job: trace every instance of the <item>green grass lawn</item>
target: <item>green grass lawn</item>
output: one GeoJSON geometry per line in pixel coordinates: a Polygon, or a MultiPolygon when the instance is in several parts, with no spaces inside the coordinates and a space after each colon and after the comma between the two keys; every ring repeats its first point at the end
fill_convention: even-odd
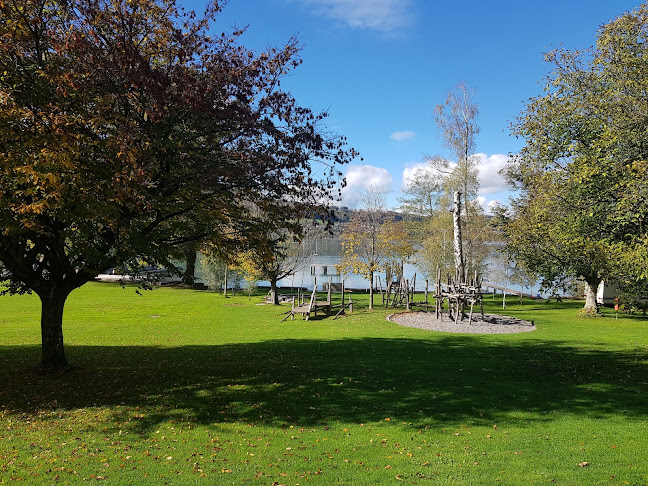
{"type": "MultiPolygon", "coordinates": [[[[0,297],[0,484],[84,484],[95,479],[110,484],[303,485],[368,484],[648,485],[648,320],[626,316],[586,319],[574,317],[581,303],[548,304],[508,299],[506,314],[536,321],[537,331],[512,335],[459,335],[401,327],[385,320],[387,310],[359,311],[342,319],[280,321],[286,308],[258,305],[262,299],[242,296],[227,299],[211,292],[164,288],[138,295],[130,288],[92,282],[71,294],[66,308],[64,328],[67,356],[75,370],[45,375],[36,368],[40,358],[39,303],[36,296],[0,297]]],[[[500,312],[501,300],[485,299],[489,312],[500,312]]]]}

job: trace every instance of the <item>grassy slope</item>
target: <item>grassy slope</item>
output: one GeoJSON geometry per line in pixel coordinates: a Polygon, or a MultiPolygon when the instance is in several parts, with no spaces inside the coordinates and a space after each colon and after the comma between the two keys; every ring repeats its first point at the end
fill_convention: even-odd
{"type": "Polygon", "coordinates": [[[647,446],[648,390],[648,321],[631,318],[576,319],[577,303],[508,305],[507,314],[535,320],[538,331],[515,335],[469,336],[404,328],[384,320],[386,311],[360,312],[342,319],[280,322],[279,309],[240,297],[226,299],[213,293],[164,288],[139,296],[132,290],[106,284],[89,284],[73,293],[67,305],[64,326],[68,360],[79,368],[66,374],[43,375],[33,368],[39,359],[38,301],[35,296],[0,297],[0,485],[19,479],[32,484],[79,484],[88,479],[103,479],[112,484],[427,484],[431,478],[439,484],[648,484],[647,446]]]}

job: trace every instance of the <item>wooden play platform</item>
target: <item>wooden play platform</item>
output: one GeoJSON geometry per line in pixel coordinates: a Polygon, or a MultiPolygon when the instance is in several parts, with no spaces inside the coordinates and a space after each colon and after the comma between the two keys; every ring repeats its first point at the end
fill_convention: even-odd
{"type": "Polygon", "coordinates": [[[317,279],[314,279],[314,288],[307,303],[303,296],[296,301],[294,296],[292,299],[292,309],[285,314],[287,314],[281,322],[286,321],[289,317],[292,321],[295,315],[299,314],[305,317],[305,320],[309,320],[312,312],[314,318],[317,314],[318,310],[326,315],[330,315],[337,309],[334,319],[345,313],[346,308],[353,313],[353,302],[350,293],[348,298],[348,302],[345,302],[345,294],[344,281],[342,281],[341,288],[341,303],[332,303],[332,280],[330,277],[327,288],[327,297],[326,301],[317,301],[317,279]]]}

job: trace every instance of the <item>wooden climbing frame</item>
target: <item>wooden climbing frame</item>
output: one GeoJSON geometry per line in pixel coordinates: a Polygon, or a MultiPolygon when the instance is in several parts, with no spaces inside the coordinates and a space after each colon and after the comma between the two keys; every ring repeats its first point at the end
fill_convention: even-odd
{"type": "Polygon", "coordinates": [[[440,269],[437,268],[435,296],[436,302],[436,318],[443,320],[443,305],[447,300],[448,306],[448,314],[449,318],[457,323],[465,318],[465,310],[470,305],[470,312],[468,316],[469,324],[471,324],[475,304],[479,304],[482,317],[484,316],[482,295],[481,291],[482,279],[476,274],[466,282],[461,282],[457,274],[453,280],[448,276],[446,284],[442,283],[440,269]]]}

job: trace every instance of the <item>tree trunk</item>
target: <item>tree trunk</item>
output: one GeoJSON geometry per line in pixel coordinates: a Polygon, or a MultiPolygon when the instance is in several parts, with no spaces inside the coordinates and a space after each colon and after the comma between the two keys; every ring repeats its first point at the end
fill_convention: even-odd
{"type": "Polygon", "coordinates": [[[600,283],[600,279],[596,278],[592,278],[585,282],[585,300],[584,311],[589,314],[593,314],[597,313],[596,297],[597,295],[598,286],[600,283]]]}
{"type": "Polygon", "coordinates": [[[193,285],[195,277],[195,273],[196,261],[197,256],[196,251],[189,251],[186,255],[186,269],[185,274],[183,280],[185,284],[189,285],[193,285]]]}
{"type": "Polygon", "coordinates": [[[370,283],[370,287],[369,294],[370,298],[369,303],[369,310],[373,310],[373,293],[374,281],[373,283],[374,277],[374,273],[370,271],[370,280],[369,278],[370,283]]]}
{"type": "Polygon", "coordinates": [[[456,283],[465,282],[465,272],[463,250],[463,245],[461,229],[461,195],[457,190],[454,194],[453,220],[454,226],[454,258],[455,268],[458,275],[459,281],[456,283]]]}
{"type": "Polygon", "coordinates": [[[277,280],[276,278],[272,278],[270,279],[271,291],[271,298],[273,305],[280,305],[279,300],[277,288],[277,280]]]}
{"type": "Polygon", "coordinates": [[[42,304],[41,319],[42,354],[41,367],[64,367],[68,364],[65,356],[64,349],[62,325],[64,306],[70,292],[51,290],[39,296],[42,304]]]}

